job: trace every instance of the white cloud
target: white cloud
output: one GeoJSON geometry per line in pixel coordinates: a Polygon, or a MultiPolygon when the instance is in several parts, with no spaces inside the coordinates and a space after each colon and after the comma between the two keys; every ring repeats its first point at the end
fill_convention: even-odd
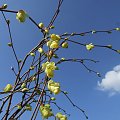
{"type": "Polygon", "coordinates": [[[112,71],[108,71],[105,75],[105,78],[101,80],[103,81],[99,82],[98,83],[97,86],[98,84],[98,89],[102,91],[108,91],[109,93],[109,95],[113,95],[117,93],[120,93],[120,65],[118,65],[114,67],[112,71]]]}

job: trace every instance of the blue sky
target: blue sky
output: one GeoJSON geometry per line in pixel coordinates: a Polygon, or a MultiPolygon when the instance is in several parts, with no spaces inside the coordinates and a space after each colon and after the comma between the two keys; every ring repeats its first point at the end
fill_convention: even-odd
{"type": "MultiPolygon", "coordinates": [[[[86,110],[89,120],[120,120],[119,108],[120,104],[120,74],[119,76],[120,67],[118,66],[120,63],[120,55],[114,52],[107,49],[96,48],[90,52],[83,47],[72,44],[70,44],[69,49],[65,50],[61,50],[59,53],[60,57],[71,58],[89,58],[101,61],[95,64],[91,63],[86,63],[90,68],[97,71],[101,73],[102,77],[100,78],[95,75],[96,74],[88,73],[87,71],[83,66],[77,63],[63,63],[60,67],[60,71],[56,73],[55,80],[61,82],[61,89],[68,91],[69,95],[75,104],[86,110]],[[113,67],[117,66],[117,68],[113,67]]],[[[61,11],[55,23],[55,30],[51,31],[51,33],[61,34],[65,32],[71,33],[72,32],[83,32],[91,30],[105,30],[113,28],[120,27],[120,17],[119,13],[120,9],[120,1],[118,0],[70,0],[65,0],[61,8],[61,11]]],[[[23,56],[33,47],[38,43],[41,38],[41,33],[28,19],[24,24],[20,24],[15,18],[15,14],[7,13],[6,15],[11,21],[11,28],[16,51],[20,59],[25,57],[23,56]]],[[[57,0],[48,0],[24,1],[26,0],[16,1],[17,0],[7,1],[1,0],[0,5],[7,3],[8,5],[8,9],[17,10],[24,9],[37,23],[42,22],[47,26],[56,8],[57,0]]],[[[10,68],[12,66],[16,66],[15,59],[13,59],[13,55],[11,49],[6,45],[9,41],[9,36],[7,31],[7,27],[2,17],[2,14],[0,14],[0,53],[1,57],[0,62],[0,72],[1,70],[0,79],[1,82],[0,87],[2,90],[8,82],[12,84],[13,82],[14,76],[10,68]]],[[[83,37],[76,37],[72,40],[79,41],[85,43],[85,42],[89,43],[105,45],[112,44],[115,49],[120,49],[120,32],[113,32],[112,34],[102,33],[93,34],[89,34],[83,37]]],[[[67,119],[72,120],[85,120],[85,116],[73,107],[62,94],[57,96],[57,101],[64,109],[68,111],[72,115],[67,119]]],[[[24,120],[29,119],[30,112],[21,119],[24,120]]],[[[39,120],[40,114],[37,119],[39,120]]]]}

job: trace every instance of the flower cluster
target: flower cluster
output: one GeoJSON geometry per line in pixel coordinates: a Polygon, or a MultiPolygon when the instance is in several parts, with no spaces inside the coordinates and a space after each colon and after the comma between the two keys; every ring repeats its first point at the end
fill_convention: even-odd
{"type": "Polygon", "coordinates": [[[49,117],[53,116],[53,114],[49,104],[46,104],[43,106],[44,105],[40,106],[40,110],[41,114],[44,119],[48,119],[49,117]]]}
{"type": "Polygon", "coordinates": [[[16,19],[20,22],[25,22],[27,15],[25,11],[21,10],[20,9],[16,15],[16,19]]]}
{"type": "Polygon", "coordinates": [[[59,35],[53,34],[52,33],[50,37],[51,39],[47,42],[47,46],[53,49],[55,48],[56,50],[59,46],[59,43],[60,39],[61,39],[59,35]]]}
{"type": "Polygon", "coordinates": [[[42,69],[46,71],[45,72],[49,78],[55,77],[54,76],[54,71],[56,68],[55,63],[54,62],[50,62],[46,61],[48,62],[42,64],[42,69]]]}
{"type": "Polygon", "coordinates": [[[57,119],[60,120],[67,120],[67,118],[64,114],[63,116],[62,113],[57,113],[56,116],[57,119]]]}
{"type": "Polygon", "coordinates": [[[54,80],[49,80],[48,83],[48,88],[51,92],[55,94],[55,95],[60,93],[61,89],[60,91],[60,84],[57,82],[52,81],[54,80]]]}

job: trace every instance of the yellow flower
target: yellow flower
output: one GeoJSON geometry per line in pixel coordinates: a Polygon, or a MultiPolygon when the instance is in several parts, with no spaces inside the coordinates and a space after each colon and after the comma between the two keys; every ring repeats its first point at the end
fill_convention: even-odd
{"type": "Polygon", "coordinates": [[[60,84],[57,82],[52,81],[54,80],[49,80],[48,83],[48,88],[51,92],[55,94],[55,95],[60,93],[61,92],[60,88],[60,84]]]}
{"type": "Polygon", "coordinates": [[[46,69],[55,70],[56,67],[54,62],[50,62],[46,65],[46,69]]]}
{"type": "Polygon", "coordinates": [[[41,114],[44,119],[48,119],[49,117],[53,116],[52,109],[51,109],[49,104],[47,104],[43,106],[40,106],[40,110],[41,114]]]}
{"type": "Polygon", "coordinates": [[[47,65],[48,64],[49,64],[48,60],[47,62],[42,64],[42,70],[45,70],[47,65]]]}
{"type": "Polygon", "coordinates": [[[47,75],[49,78],[53,78],[54,76],[54,71],[48,69],[48,70],[45,71],[47,75]]]}
{"type": "Polygon", "coordinates": [[[54,62],[50,62],[46,61],[48,62],[42,64],[42,70],[45,70],[45,72],[49,78],[55,77],[54,76],[54,71],[56,68],[55,63],[54,62]]]}
{"type": "Polygon", "coordinates": [[[86,45],[86,49],[89,51],[93,49],[94,47],[95,46],[91,43],[86,45]]]}
{"type": "Polygon", "coordinates": [[[53,41],[57,41],[55,40],[59,41],[61,39],[59,35],[53,34],[52,33],[50,37],[53,41]]]}
{"type": "Polygon", "coordinates": [[[52,40],[49,40],[47,43],[47,45],[49,48],[52,42],[52,40]]]}
{"type": "Polygon", "coordinates": [[[58,35],[56,35],[56,40],[60,40],[62,38],[58,35]]]}
{"type": "Polygon", "coordinates": [[[64,114],[63,116],[62,113],[57,113],[56,116],[58,119],[59,120],[67,120],[67,118],[64,114]]]}
{"type": "Polygon", "coordinates": [[[25,11],[21,10],[19,10],[16,16],[16,19],[20,22],[25,22],[27,15],[25,11]]]}
{"type": "Polygon", "coordinates": [[[55,41],[53,41],[50,46],[50,48],[55,49],[57,49],[59,46],[59,42],[55,41]]]}

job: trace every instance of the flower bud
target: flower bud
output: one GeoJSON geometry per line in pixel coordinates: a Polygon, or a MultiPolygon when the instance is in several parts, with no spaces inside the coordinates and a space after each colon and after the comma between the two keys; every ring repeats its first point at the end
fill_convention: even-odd
{"type": "Polygon", "coordinates": [[[31,111],[32,111],[32,106],[29,104],[28,103],[25,107],[26,110],[31,111]]]}
{"type": "Polygon", "coordinates": [[[44,24],[43,23],[39,23],[39,27],[42,28],[44,27],[44,24]]]}
{"type": "Polygon", "coordinates": [[[68,92],[66,91],[64,91],[64,94],[68,94],[68,92]]]}
{"type": "Polygon", "coordinates": [[[55,70],[59,70],[59,67],[56,66],[55,70]]]}
{"type": "Polygon", "coordinates": [[[64,114],[63,116],[62,113],[57,113],[56,116],[57,119],[58,117],[58,120],[67,120],[67,118],[64,114]]]}
{"type": "Polygon", "coordinates": [[[34,68],[36,67],[32,66],[31,65],[30,70],[34,70],[34,68]]]}
{"type": "Polygon", "coordinates": [[[44,50],[40,47],[38,50],[38,52],[43,53],[44,53],[44,50]]]}
{"type": "Polygon", "coordinates": [[[118,50],[117,51],[120,55],[120,50],[118,50]]]}
{"type": "Polygon", "coordinates": [[[86,49],[89,51],[93,49],[94,47],[95,46],[91,43],[86,45],[86,49]]]}
{"type": "Polygon", "coordinates": [[[36,77],[34,75],[32,78],[32,81],[35,81],[36,79],[36,77]]]}
{"type": "Polygon", "coordinates": [[[2,7],[2,9],[6,9],[8,7],[7,4],[3,4],[2,7]]]}
{"type": "Polygon", "coordinates": [[[17,105],[17,107],[18,109],[22,109],[22,106],[21,105],[17,105]]]}
{"type": "Polygon", "coordinates": [[[21,10],[20,9],[16,15],[16,19],[20,22],[25,22],[27,15],[25,11],[21,10]]]}
{"type": "Polygon", "coordinates": [[[30,90],[28,88],[24,88],[23,87],[22,92],[28,92],[30,90]]]}
{"type": "Polygon", "coordinates": [[[23,60],[18,60],[19,63],[23,62],[21,61],[23,60]]]}
{"type": "Polygon", "coordinates": [[[115,28],[115,30],[120,31],[120,28],[115,28]]]}
{"type": "Polygon", "coordinates": [[[39,94],[41,94],[41,91],[38,89],[35,91],[39,94]]]}
{"type": "Polygon", "coordinates": [[[68,48],[68,42],[64,42],[63,44],[62,42],[62,48],[68,48]]]}
{"type": "Polygon", "coordinates": [[[49,34],[49,31],[46,27],[45,30],[44,30],[46,34],[49,34]]]}
{"type": "Polygon", "coordinates": [[[108,48],[112,48],[112,45],[107,45],[108,48]]]}
{"type": "Polygon", "coordinates": [[[67,37],[65,38],[64,39],[64,40],[68,40],[70,38],[67,37]]]}
{"type": "Polygon", "coordinates": [[[8,92],[12,90],[13,86],[11,84],[7,84],[5,88],[4,87],[4,92],[8,92]]]}
{"type": "Polygon", "coordinates": [[[35,53],[30,53],[31,56],[35,56],[35,53]]]}
{"type": "Polygon", "coordinates": [[[26,88],[26,84],[24,82],[21,86],[21,88],[26,88]]]}
{"type": "Polygon", "coordinates": [[[8,46],[11,47],[12,47],[12,43],[8,43],[8,46]]]}
{"type": "Polygon", "coordinates": [[[96,30],[92,30],[92,34],[96,33],[96,30]]]}
{"type": "Polygon", "coordinates": [[[10,24],[10,20],[6,20],[7,24],[9,25],[10,24]]]}
{"type": "Polygon", "coordinates": [[[54,101],[57,99],[55,97],[51,97],[51,100],[54,101]]]}
{"type": "Polygon", "coordinates": [[[50,26],[50,29],[54,29],[56,27],[54,26],[50,26]]]}
{"type": "Polygon", "coordinates": [[[61,58],[62,61],[66,60],[64,59],[66,58],[61,58]]]}
{"type": "Polygon", "coordinates": [[[53,57],[55,58],[59,58],[56,53],[55,55],[54,53],[53,57]]]}

